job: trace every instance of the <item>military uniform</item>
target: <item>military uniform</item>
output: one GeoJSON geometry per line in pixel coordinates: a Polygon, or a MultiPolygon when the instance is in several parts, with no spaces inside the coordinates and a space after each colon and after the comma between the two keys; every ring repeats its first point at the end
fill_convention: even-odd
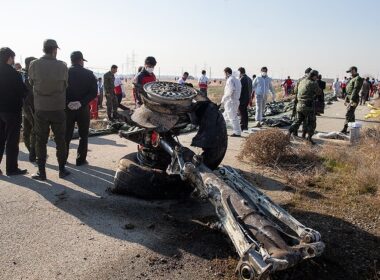
{"type": "Polygon", "coordinates": [[[104,75],[104,88],[106,99],[107,114],[109,119],[110,120],[114,120],[112,119],[117,118],[117,114],[118,102],[117,98],[114,92],[114,85],[115,79],[114,74],[110,71],[104,75]]]}
{"type": "Polygon", "coordinates": [[[342,132],[347,133],[348,123],[353,122],[355,122],[355,111],[358,105],[360,97],[359,94],[363,84],[363,80],[358,74],[350,80],[346,87],[346,91],[347,95],[346,94],[345,102],[348,103],[347,107],[346,118],[344,126],[342,132]]]}
{"type": "Polygon", "coordinates": [[[295,89],[295,93],[297,96],[296,119],[293,123],[289,129],[289,133],[297,133],[300,126],[303,122],[303,128],[305,132],[307,132],[310,139],[314,133],[316,126],[316,117],[314,105],[315,99],[319,91],[318,83],[309,79],[302,79],[298,84],[295,89]]]}
{"type": "Polygon", "coordinates": [[[23,103],[23,135],[24,143],[29,152],[29,159],[31,162],[35,162],[36,158],[35,143],[36,139],[34,129],[34,106],[33,89],[28,79],[28,69],[31,62],[37,58],[29,57],[24,60],[25,62],[24,81],[28,91],[23,103]]]}
{"type": "MultiPolygon", "coordinates": [[[[50,128],[53,132],[57,150],[56,154],[59,165],[59,175],[62,179],[70,173],[65,169],[66,159],[66,145],[65,141],[66,121],[65,109],[66,105],[66,90],[68,83],[68,69],[65,63],[56,59],[52,54],[46,54],[42,57],[32,62],[29,68],[29,79],[30,83],[33,87],[35,114],[35,121],[34,125],[36,137],[36,152],[38,167],[38,172],[32,175],[32,179],[42,180],[46,180],[46,173],[45,168],[47,153],[47,144],[50,132],[50,128]]],[[[48,40],[44,42],[44,47],[47,46],[58,48],[57,43],[53,40],[48,40]]]]}

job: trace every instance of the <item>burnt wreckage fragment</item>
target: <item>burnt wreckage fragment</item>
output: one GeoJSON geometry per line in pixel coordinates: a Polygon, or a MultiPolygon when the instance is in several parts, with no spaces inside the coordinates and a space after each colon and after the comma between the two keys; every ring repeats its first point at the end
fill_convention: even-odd
{"type": "Polygon", "coordinates": [[[197,94],[196,90],[190,87],[168,82],[155,82],[144,85],[143,105],[130,115],[126,112],[124,116],[126,122],[137,128],[127,131],[120,131],[119,135],[138,144],[137,152],[121,159],[115,177],[115,181],[112,191],[147,198],[174,196],[181,192],[188,193],[195,190],[200,196],[207,198],[214,206],[219,220],[218,225],[230,238],[241,258],[237,268],[237,273],[241,279],[265,279],[270,273],[291,267],[303,260],[321,255],[324,249],[324,245],[318,232],[303,225],[283,209],[271,201],[268,197],[247,181],[232,167],[218,167],[225,155],[227,148],[227,134],[225,122],[218,106],[206,98],[197,94]],[[200,156],[178,142],[177,137],[189,123],[200,127],[191,144],[204,150],[200,156]]]}

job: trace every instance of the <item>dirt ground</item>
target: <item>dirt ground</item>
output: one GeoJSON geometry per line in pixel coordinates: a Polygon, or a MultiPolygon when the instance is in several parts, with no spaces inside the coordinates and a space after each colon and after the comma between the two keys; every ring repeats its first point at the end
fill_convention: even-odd
{"type": "MultiPolygon", "coordinates": [[[[136,150],[136,145],[115,135],[90,138],[89,151],[89,166],[77,167],[69,163],[68,168],[73,174],[63,180],[58,178],[54,144],[49,142],[48,181],[44,183],[33,181],[29,176],[13,177],[0,176],[0,279],[177,279],[235,279],[234,271],[238,258],[231,243],[225,235],[209,228],[206,224],[215,220],[214,210],[208,202],[192,198],[168,201],[147,201],[111,194],[106,191],[112,183],[118,160],[123,156],[136,150]]],[[[283,206],[308,226],[320,231],[326,244],[326,252],[319,258],[302,263],[298,266],[273,276],[273,279],[380,279],[375,261],[380,258],[380,215],[376,207],[369,205],[363,196],[356,201],[342,202],[331,194],[308,186],[302,194],[285,184],[284,179],[276,177],[271,170],[253,167],[248,163],[236,160],[243,139],[230,138],[228,152],[223,163],[239,169],[256,185],[278,203],[283,206]]],[[[318,119],[318,130],[323,131],[339,130],[344,120],[344,107],[341,101],[330,106],[323,117],[318,119]]],[[[36,168],[27,161],[26,150],[22,145],[20,155],[20,167],[33,172],[36,168]]],[[[78,141],[74,140],[71,146],[69,162],[73,164],[78,141]]],[[[357,117],[361,120],[368,109],[360,106],[357,117]]],[[[183,144],[189,144],[193,134],[180,137],[183,144]]],[[[0,166],[4,171],[4,162],[0,166]]]]}

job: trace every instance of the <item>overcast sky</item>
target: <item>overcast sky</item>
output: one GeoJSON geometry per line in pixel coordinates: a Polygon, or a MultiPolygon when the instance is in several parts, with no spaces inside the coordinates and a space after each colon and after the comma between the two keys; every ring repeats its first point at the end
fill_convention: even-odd
{"type": "Polygon", "coordinates": [[[42,41],[47,38],[56,39],[61,49],[57,58],[68,62],[71,51],[81,50],[88,61],[86,66],[99,71],[105,71],[113,64],[118,64],[120,72],[132,71],[134,51],[135,67],[143,63],[145,56],[152,55],[156,57],[161,74],[170,74],[179,75],[181,71],[187,71],[198,76],[202,68],[211,69],[213,77],[221,77],[224,67],[229,66],[235,70],[240,66],[246,67],[248,74],[259,73],[261,66],[268,66],[271,75],[280,79],[288,75],[299,77],[308,66],[318,70],[327,77],[342,77],[346,69],[353,65],[358,66],[362,75],[370,74],[378,77],[380,73],[380,37],[376,28],[380,28],[380,0],[321,0],[317,1],[295,0],[187,0],[109,0],[105,1],[69,0],[62,1],[28,0],[9,1],[0,0],[2,11],[0,18],[0,45],[11,47],[16,53],[18,61],[28,56],[42,56],[42,41]]]}

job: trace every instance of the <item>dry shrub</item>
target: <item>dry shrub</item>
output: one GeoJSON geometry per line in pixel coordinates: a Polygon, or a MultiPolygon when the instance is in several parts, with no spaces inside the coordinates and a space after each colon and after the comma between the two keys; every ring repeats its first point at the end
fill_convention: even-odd
{"type": "Polygon", "coordinates": [[[249,136],[245,142],[238,158],[245,158],[254,162],[258,164],[271,165],[276,164],[282,156],[286,154],[288,150],[290,145],[290,141],[286,134],[284,134],[280,129],[274,128],[276,129],[272,129],[262,130],[257,132],[249,135],[249,136]]]}

